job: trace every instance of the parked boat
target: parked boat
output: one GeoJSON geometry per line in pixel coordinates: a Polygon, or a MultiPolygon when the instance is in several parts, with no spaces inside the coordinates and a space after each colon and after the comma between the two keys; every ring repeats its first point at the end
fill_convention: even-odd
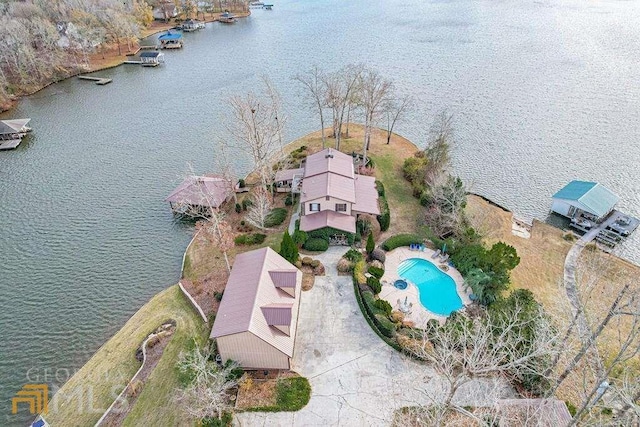
{"type": "Polygon", "coordinates": [[[235,16],[227,11],[223,12],[219,18],[219,21],[223,23],[235,23],[235,16]]]}
{"type": "Polygon", "coordinates": [[[264,4],[263,7],[266,10],[272,10],[273,6],[273,4],[264,4]]]}
{"type": "Polygon", "coordinates": [[[199,30],[205,28],[205,23],[197,20],[192,19],[188,19],[181,24],[180,27],[184,32],[190,32],[199,30]]]}
{"type": "Polygon", "coordinates": [[[254,9],[263,8],[264,4],[265,3],[258,1],[254,1],[256,2],[251,2],[249,5],[249,7],[254,9]]]}

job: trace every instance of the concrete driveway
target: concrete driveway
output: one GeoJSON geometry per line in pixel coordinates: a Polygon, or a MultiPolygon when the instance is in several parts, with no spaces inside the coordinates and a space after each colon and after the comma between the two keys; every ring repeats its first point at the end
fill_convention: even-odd
{"type": "Polygon", "coordinates": [[[390,424],[394,410],[407,405],[427,404],[429,400],[422,390],[439,388],[434,382],[439,382],[430,368],[402,355],[383,342],[372,330],[363,317],[355,298],[351,276],[338,276],[334,266],[346,248],[331,248],[328,252],[315,258],[320,259],[326,267],[328,276],[316,277],[314,288],[302,294],[295,351],[292,366],[295,371],[309,379],[312,389],[310,403],[298,412],[280,413],[241,413],[236,415],[236,424],[243,426],[378,426],[390,424]]]}

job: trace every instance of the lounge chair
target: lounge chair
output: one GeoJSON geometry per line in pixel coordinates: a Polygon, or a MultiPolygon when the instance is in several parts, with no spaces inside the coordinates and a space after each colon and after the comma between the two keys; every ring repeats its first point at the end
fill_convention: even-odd
{"type": "Polygon", "coordinates": [[[437,250],[433,253],[435,254],[432,254],[431,258],[434,259],[438,257],[440,255],[441,251],[440,249],[437,250]]]}
{"type": "Polygon", "coordinates": [[[442,263],[446,263],[447,262],[449,258],[449,254],[445,254],[441,256],[441,261],[442,263]]]}

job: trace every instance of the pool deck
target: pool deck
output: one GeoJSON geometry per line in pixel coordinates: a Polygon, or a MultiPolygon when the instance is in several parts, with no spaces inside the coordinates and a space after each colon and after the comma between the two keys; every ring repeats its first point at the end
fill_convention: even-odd
{"type": "MultiPolygon", "coordinates": [[[[415,285],[411,284],[404,290],[397,289],[393,284],[396,280],[401,279],[398,273],[398,266],[405,260],[412,258],[417,258],[424,259],[438,266],[444,264],[432,258],[434,251],[427,248],[423,251],[410,250],[408,247],[402,247],[391,251],[386,254],[385,273],[381,280],[382,288],[379,298],[387,300],[392,306],[395,311],[399,309],[398,299],[403,302],[406,297],[408,302],[413,304],[410,314],[405,314],[405,321],[412,321],[416,327],[423,328],[429,320],[436,319],[442,323],[446,320],[447,316],[438,315],[428,310],[420,303],[418,291],[415,285]]],[[[468,293],[464,291],[464,281],[460,273],[454,268],[449,266],[447,271],[441,270],[452,278],[456,284],[456,290],[464,306],[471,303],[468,293]]]]}

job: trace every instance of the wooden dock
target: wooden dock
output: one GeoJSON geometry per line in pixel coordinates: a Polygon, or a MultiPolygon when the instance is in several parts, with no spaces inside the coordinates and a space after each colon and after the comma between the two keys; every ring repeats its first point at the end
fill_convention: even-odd
{"type": "Polygon", "coordinates": [[[0,150],[9,150],[17,148],[21,142],[21,139],[14,139],[12,140],[5,140],[7,141],[0,140],[0,150]]]}
{"type": "Polygon", "coordinates": [[[103,78],[87,76],[78,76],[79,79],[93,81],[98,85],[104,85],[108,84],[112,82],[112,79],[107,78],[103,78]]]}

